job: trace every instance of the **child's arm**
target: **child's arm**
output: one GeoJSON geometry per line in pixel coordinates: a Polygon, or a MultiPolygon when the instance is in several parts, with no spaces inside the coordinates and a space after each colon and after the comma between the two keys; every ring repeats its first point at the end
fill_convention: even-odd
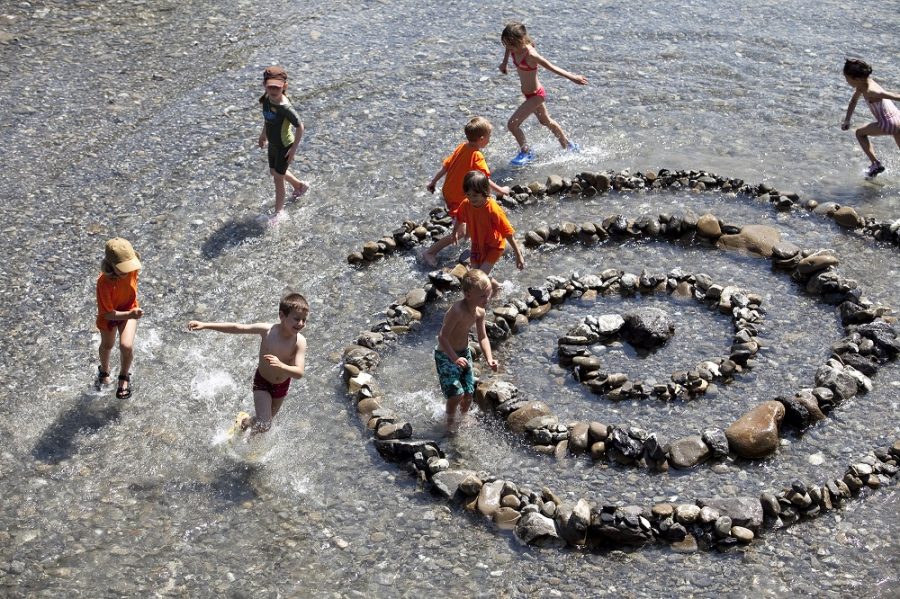
{"type": "Polygon", "coordinates": [[[558,67],[543,57],[535,51],[531,49],[531,56],[536,60],[537,64],[558,75],[568,79],[579,85],[585,85],[588,81],[584,76],[575,74],[558,67]]]}
{"type": "Polygon", "coordinates": [[[132,319],[140,319],[144,313],[141,308],[135,308],[126,311],[112,310],[101,315],[105,320],[114,321],[132,319]]]}
{"type": "Polygon", "coordinates": [[[446,166],[442,166],[440,170],[435,175],[431,181],[426,188],[429,192],[434,193],[436,189],[436,184],[447,172],[446,166]]]}
{"type": "Polygon", "coordinates": [[[499,67],[500,72],[507,75],[507,68],[511,50],[507,49],[509,48],[505,49],[504,57],[499,67]]]}
{"type": "Polygon", "coordinates": [[[263,359],[271,366],[281,371],[290,377],[296,379],[303,378],[305,371],[305,361],[306,341],[304,336],[298,334],[297,339],[297,344],[295,350],[295,358],[293,366],[281,362],[277,356],[270,354],[263,355],[263,359]]]}
{"type": "Polygon", "coordinates": [[[522,271],[525,267],[525,263],[523,255],[520,247],[513,233],[512,235],[507,236],[506,239],[513,249],[515,255],[517,268],[522,271]]]}
{"type": "Polygon", "coordinates": [[[479,310],[479,314],[476,318],[476,330],[479,343],[486,361],[491,369],[496,372],[498,369],[498,362],[493,358],[491,348],[490,341],[487,336],[485,321],[485,314],[484,310],[479,310]]]}
{"type": "Polygon", "coordinates": [[[261,149],[262,148],[266,145],[267,140],[266,133],[266,127],[265,123],[263,123],[262,130],[258,139],[258,145],[261,149]]]}
{"type": "Polygon", "coordinates": [[[456,325],[458,317],[456,312],[457,308],[456,303],[446,312],[438,338],[438,348],[449,357],[451,361],[461,368],[469,368],[468,362],[465,357],[458,356],[448,339],[449,333],[456,325]]]}
{"type": "Polygon", "coordinates": [[[853,95],[849,103],[845,117],[841,124],[841,129],[846,130],[849,128],[850,120],[854,111],[861,93],[859,90],[856,90],[853,95]]]}
{"type": "Polygon", "coordinates": [[[272,325],[268,323],[255,323],[251,324],[235,323],[216,323],[196,321],[189,321],[188,326],[188,330],[192,331],[209,330],[231,334],[257,334],[264,335],[268,332],[272,325]]]}
{"type": "Polygon", "coordinates": [[[456,224],[455,224],[451,234],[452,243],[456,243],[461,238],[462,230],[465,226],[466,222],[457,218],[456,224]]]}
{"type": "Polygon", "coordinates": [[[288,164],[292,162],[301,141],[305,129],[302,121],[298,121],[298,124],[295,128],[295,136],[294,143],[288,151],[286,157],[288,164]]]}
{"type": "Polygon", "coordinates": [[[490,189],[494,191],[496,194],[506,196],[510,194],[510,189],[507,185],[502,187],[498,185],[492,180],[488,179],[489,181],[490,189]]]}

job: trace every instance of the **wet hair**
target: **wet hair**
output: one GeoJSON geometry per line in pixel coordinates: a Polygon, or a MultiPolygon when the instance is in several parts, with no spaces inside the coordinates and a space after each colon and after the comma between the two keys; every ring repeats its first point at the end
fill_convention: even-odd
{"type": "Polygon", "coordinates": [[[466,292],[474,289],[483,290],[491,288],[492,285],[489,276],[479,269],[471,269],[462,277],[461,282],[462,291],[466,292]]]}
{"type": "Polygon", "coordinates": [[[466,124],[464,128],[466,139],[471,142],[475,142],[480,138],[490,133],[492,129],[491,123],[484,117],[477,116],[470,119],[466,124]]]}
{"type": "Polygon", "coordinates": [[[310,310],[309,304],[308,303],[304,296],[298,293],[289,293],[281,298],[279,305],[279,313],[285,316],[289,316],[291,312],[305,313],[308,314],[310,310]]]}
{"type": "Polygon", "coordinates": [[[490,195],[490,186],[488,177],[483,172],[475,170],[471,170],[465,176],[463,182],[463,192],[467,193],[471,192],[486,196],[490,195]]]}
{"type": "Polygon", "coordinates": [[[509,22],[504,28],[501,34],[501,41],[513,46],[518,47],[526,45],[535,45],[534,41],[528,34],[525,25],[520,22],[509,22]]]}
{"type": "Polygon", "coordinates": [[[859,59],[846,59],[843,69],[843,74],[854,79],[865,79],[872,75],[872,67],[865,62],[859,59]]]}

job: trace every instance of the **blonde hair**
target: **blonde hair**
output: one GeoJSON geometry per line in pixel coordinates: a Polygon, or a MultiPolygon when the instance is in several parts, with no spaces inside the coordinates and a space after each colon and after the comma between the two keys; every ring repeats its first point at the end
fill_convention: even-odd
{"type": "Polygon", "coordinates": [[[493,127],[489,121],[483,117],[477,116],[470,119],[466,124],[464,128],[465,135],[468,141],[473,142],[490,133],[493,127]]]}
{"type": "Polygon", "coordinates": [[[471,269],[464,275],[461,281],[462,290],[465,292],[476,289],[481,290],[486,290],[492,286],[490,279],[481,269],[471,269]]]}

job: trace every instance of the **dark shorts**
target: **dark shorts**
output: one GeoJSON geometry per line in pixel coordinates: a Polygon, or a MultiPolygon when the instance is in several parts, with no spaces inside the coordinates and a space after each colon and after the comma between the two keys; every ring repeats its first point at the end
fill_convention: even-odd
{"type": "Polygon", "coordinates": [[[254,376],[252,387],[254,391],[264,391],[269,393],[273,399],[279,399],[286,396],[291,383],[291,377],[280,383],[276,384],[269,381],[264,378],[257,369],[254,376]]]}
{"type": "Polygon", "coordinates": [[[279,144],[275,144],[269,143],[268,148],[268,163],[270,168],[280,175],[284,175],[288,168],[287,154],[290,148],[284,147],[279,144]]]}
{"type": "Polygon", "coordinates": [[[443,393],[447,399],[463,395],[473,395],[475,388],[475,383],[472,365],[471,352],[468,347],[464,350],[458,351],[457,355],[465,358],[469,363],[469,368],[463,369],[450,360],[449,356],[439,349],[435,347],[434,356],[440,385],[443,393]]]}

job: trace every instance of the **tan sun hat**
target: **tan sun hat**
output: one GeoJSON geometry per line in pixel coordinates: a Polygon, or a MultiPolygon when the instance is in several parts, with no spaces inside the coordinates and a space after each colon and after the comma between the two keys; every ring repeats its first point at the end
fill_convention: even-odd
{"type": "Polygon", "coordinates": [[[123,273],[133,272],[142,268],[139,258],[129,241],[119,237],[108,240],[105,247],[105,260],[109,265],[113,266],[119,271],[123,273]]]}

